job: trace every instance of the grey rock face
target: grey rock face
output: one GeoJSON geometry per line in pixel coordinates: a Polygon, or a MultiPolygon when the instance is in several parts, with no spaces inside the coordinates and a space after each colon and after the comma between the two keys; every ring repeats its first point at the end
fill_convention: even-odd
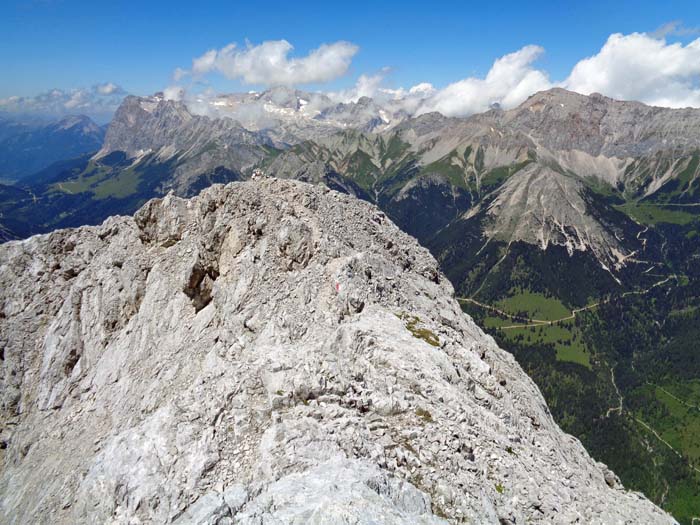
{"type": "Polygon", "coordinates": [[[587,96],[558,88],[535,94],[517,108],[496,115],[503,124],[526,133],[550,150],[579,150],[591,155],[622,158],[643,156],[666,150],[687,151],[700,147],[700,110],[691,108],[675,109],[648,106],[640,102],[620,101],[597,94],[587,96]]]}
{"type": "Polygon", "coordinates": [[[488,207],[489,220],[485,232],[488,238],[497,238],[508,242],[521,241],[537,244],[544,250],[550,245],[564,246],[570,255],[575,251],[592,250],[596,260],[622,266],[631,253],[622,251],[621,244],[623,233],[610,224],[603,224],[591,211],[585,197],[585,187],[581,181],[571,177],[567,177],[547,167],[532,163],[516,173],[506,181],[488,207]]]}
{"type": "Polygon", "coordinates": [[[101,158],[115,151],[125,152],[135,165],[143,158],[148,162],[160,162],[175,161],[168,187],[181,194],[188,194],[188,187],[197,175],[221,167],[238,172],[249,169],[263,159],[266,152],[264,148],[270,142],[266,138],[247,130],[231,119],[215,119],[191,114],[183,103],[167,100],[158,95],[153,97],[126,97],[108,128],[103,145],[96,157],[101,158]]]}
{"type": "Polygon", "coordinates": [[[191,201],[172,197],[150,201],[133,217],[113,217],[100,226],[60,231],[0,246],[0,316],[3,467],[0,476],[0,520],[4,523],[317,523],[360,524],[519,523],[673,523],[672,519],[640,495],[625,491],[605,466],[592,461],[579,442],[556,427],[536,386],[510,357],[462,313],[434,259],[371,205],[324,188],[296,182],[266,179],[209,188],[191,201]]]}

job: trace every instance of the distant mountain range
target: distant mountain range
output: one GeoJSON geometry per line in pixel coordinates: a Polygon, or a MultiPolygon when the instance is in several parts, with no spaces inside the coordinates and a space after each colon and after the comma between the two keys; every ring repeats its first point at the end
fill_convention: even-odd
{"type": "Polygon", "coordinates": [[[86,147],[14,183],[0,187],[0,240],[20,238],[58,228],[97,223],[114,214],[131,214],[148,199],[168,194],[192,196],[211,184],[248,179],[255,173],[322,184],[378,204],[394,222],[432,251],[463,301],[464,308],[516,355],[540,386],[560,425],[581,438],[594,456],[610,464],[628,486],[639,488],[682,520],[700,513],[700,480],[692,465],[700,465],[700,448],[693,429],[700,428],[700,415],[670,416],[666,390],[690,406],[700,393],[700,357],[688,337],[700,337],[700,242],[700,110],[660,108],[556,89],[535,94],[513,110],[495,109],[466,118],[448,118],[435,112],[414,116],[396,103],[363,98],[353,103],[335,103],[327,96],[277,87],[263,93],[236,94],[186,103],[156,96],[125,98],[101,141],[98,129],[86,123],[78,125],[86,147]],[[657,436],[674,446],[673,453],[657,436]]]}
{"type": "Polygon", "coordinates": [[[51,122],[20,120],[0,116],[0,179],[7,181],[18,181],[58,161],[72,158],[90,152],[94,152],[100,148],[104,139],[105,128],[99,126],[86,116],[70,116],[51,122]]]}
{"type": "MultiPolygon", "coordinates": [[[[23,189],[33,195],[31,203],[20,198],[19,206],[2,205],[6,223],[19,237],[62,226],[99,221],[113,212],[132,212],[146,199],[172,191],[180,195],[192,195],[211,183],[248,178],[257,167],[270,175],[324,182],[380,204],[399,225],[428,245],[442,230],[470,229],[477,221],[486,238],[496,243],[524,242],[538,246],[563,246],[569,254],[588,250],[615,281],[622,270],[634,264],[641,243],[633,216],[619,212],[615,206],[645,202],[662,205],[690,203],[697,199],[698,151],[700,144],[700,111],[655,108],[632,102],[620,102],[597,95],[588,97],[558,89],[538,93],[510,112],[498,109],[463,119],[447,118],[435,113],[415,117],[365,98],[350,104],[332,104],[326,96],[279,88],[260,94],[229,95],[206,103],[219,118],[193,114],[184,103],[166,100],[162,96],[126,98],[109,126],[98,154],[71,164],[54,166],[24,179],[23,189]],[[93,209],[85,216],[86,201],[98,201],[105,213],[93,209]]],[[[58,129],[79,133],[86,141],[74,156],[97,146],[101,130],[89,121],[74,119],[41,130],[56,138],[58,129]]],[[[36,133],[17,135],[25,141],[43,139],[36,133]]]]}

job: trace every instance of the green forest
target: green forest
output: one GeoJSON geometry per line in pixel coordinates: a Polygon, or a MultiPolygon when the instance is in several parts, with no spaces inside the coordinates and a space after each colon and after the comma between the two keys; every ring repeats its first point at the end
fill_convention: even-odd
{"type": "MultiPolygon", "coordinates": [[[[462,290],[478,290],[477,294],[460,300],[463,309],[512,354],[539,386],[559,426],[579,438],[594,458],[609,465],[628,488],[641,491],[675,516],[682,523],[691,524],[692,518],[700,516],[700,305],[700,247],[696,241],[699,217],[670,224],[658,215],[653,218],[653,232],[667,240],[662,264],[623,287],[610,286],[603,294],[600,285],[588,287],[585,271],[572,276],[577,292],[557,294],[556,282],[560,277],[551,271],[564,254],[530,254],[525,247],[515,247],[515,255],[504,264],[504,269],[490,272],[487,286],[463,285],[462,290]],[[545,285],[542,275],[551,276],[554,286],[545,285]]],[[[567,268],[576,269],[575,260],[567,268]]]]}

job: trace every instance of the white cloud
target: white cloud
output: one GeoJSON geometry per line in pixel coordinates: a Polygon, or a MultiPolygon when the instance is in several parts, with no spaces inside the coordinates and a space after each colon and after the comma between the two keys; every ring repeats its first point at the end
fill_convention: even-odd
{"type": "Polygon", "coordinates": [[[384,68],[379,72],[373,75],[361,75],[354,86],[348,89],[337,92],[326,93],[332,101],[339,102],[356,102],[363,97],[368,97],[393,110],[402,110],[413,115],[423,102],[434,95],[436,91],[432,84],[424,82],[414,86],[407,90],[403,88],[392,89],[384,86],[385,79],[389,72],[389,68],[384,68]]]}
{"type": "MultiPolygon", "coordinates": [[[[202,74],[207,73],[216,68],[216,62],[219,55],[219,51],[213,49],[208,51],[200,57],[193,59],[192,64],[192,72],[196,74],[202,74]]],[[[225,57],[230,51],[235,49],[235,44],[231,44],[221,50],[222,57],[225,57]]]]}
{"type": "MultiPolygon", "coordinates": [[[[215,71],[220,73],[231,79],[239,79],[248,84],[272,86],[277,85],[298,85],[329,82],[338,78],[346,73],[354,56],[360,48],[352,43],[341,41],[330,44],[324,44],[312,51],[306,57],[296,58],[288,58],[294,47],[285,40],[263,42],[258,45],[248,45],[241,49],[234,43],[223,48],[210,50],[192,61],[191,74],[199,76],[215,71]]],[[[180,70],[175,73],[176,77],[182,78],[186,71],[180,70]]]]}
{"type": "Polygon", "coordinates": [[[111,117],[126,93],[122,88],[113,83],[96,84],[90,88],[80,88],[69,90],[54,89],[32,97],[14,96],[0,100],[0,111],[23,114],[36,114],[51,117],[58,117],[70,114],[85,114],[99,120],[105,120],[111,117]]]}
{"type": "Polygon", "coordinates": [[[119,92],[122,89],[114,83],[108,82],[109,83],[99,84],[95,86],[95,90],[101,95],[111,95],[119,92]]]}
{"type": "MultiPolygon", "coordinates": [[[[530,45],[496,60],[485,78],[471,77],[455,82],[436,92],[421,105],[417,112],[438,111],[448,116],[463,116],[486,110],[495,101],[505,108],[515,107],[535,92],[558,86],[587,95],[597,92],[615,99],[640,101],[648,104],[667,107],[700,107],[700,38],[686,44],[667,42],[664,37],[656,34],[635,33],[628,35],[612,34],[597,54],[579,61],[566,79],[560,82],[552,82],[545,71],[535,68],[534,64],[544,50],[538,46],[530,45]]],[[[691,30],[683,28],[677,22],[660,29],[663,35],[677,33],[689,34],[691,30]]]]}
{"type": "Polygon", "coordinates": [[[185,91],[183,87],[177,86],[169,86],[163,90],[163,95],[165,100],[182,101],[185,95],[185,91]]]}
{"type": "Polygon", "coordinates": [[[694,27],[687,27],[681,22],[683,21],[675,20],[664,24],[650,34],[651,37],[656,38],[664,38],[668,36],[687,36],[700,34],[700,28],[694,27]]]}
{"type": "Polygon", "coordinates": [[[436,91],[433,85],[427,82],[423,82],[414,86],[409,89],[409,95],[430,96],[436,91]]]}
{"type": "Polygon", "coordinates": [[[379,92],[385,79],[385,71],[372,75],[361,74],[353,87],[341,91],[326,93],[334,101],[347,103],[356,101],[363,97],[375,98],[379,92]]]}
{"type": "Polygon", "coordinates": [[[173,81],[178,82],[190,74],[190,72],[182,68],[177,67],[173,73],[173,81]]]}
{"type": "Polygon", "coordinates": [[[331,94],[336,100],[355,101],[361,96],[393,100],[395,105],[400,101],[404,109],[410,113],[421,114],[435,110],[447,116],[465,116],[487,110],[494,102],[506,109],[514,107],[536,92],[558,86],[587,95],[596,92],[621,100],[636,100],[653,105],[669,107],[700,107],[700,38],[686,44],[666,42],[665,35],[692,35],[696,30],[684,28],[680,23],[674,22],[663,27],[651,34],[641,33],[611,35],[598,53],[575,64],[567,78],[558,82],[552,81],[544,70],[536,67],[536,62],[545,50],[537,45],[529,45],[497,59],[484,77],[467,77],[438,90],[426,82],[409,89],[388,89],[382,86],[386,70],[374,76],[362,75],[352,89],[331,94]]]}
{"type": "Polygon", "coordinates": [[[431,94],[419,108],[418,113],[437,111],[448,116],[462,116],[487,110],[491,104],[498,103],[504,107],[512,107],[524,101],[528,96],[537,91],[550,88],[552,85],[545,72],[535,69],[532,65],[544,50],[538,46],[530,45],[496,60],[485,78],[471,77],[455,82],[431,94]]]}
{"type": "Polygon", "coordinates": [[[562,83],[563,87],[587,95],[594,92],[598,92],[616,99],[636,100],[655,105],[671,107],[700,106],[700,39],[696,39],[684,46],[680,43],[667,43],[665,39],[642,33],[635,33],[628,35],[612,34],[598,53],[577,63],[568,78],[562,83]]]}
{"type": "MultiPolygon", "coordinates": [[[[470,77],[439,89],[425,81],[408,89],[402,88],[391,89],[385,86],[385,80],[390,71],[388,67],[372,75],[361,74],[353,87],[344,90],[326,93],[332,100],[338,102],[356,102],[363,97],[369,97],[394,110],[402,110],[410,114],[420,114],[432,111],[438,111],[448,116],[462,116],[486,110],[495,102],[507,108],[519,104],[534,92],[551,87],[547,74],[534,68],[533,64],[544,51],[541,47],[531,45],[497,59],[485,78],[470,77]]],[[[278,85],[289,85],[321,82],[331,80],[345,73],[357,49],[354,45],[343,42],[321,46],[302,59],[288,59],[292,46],[288,42],[281,40],[248,47],[240,51],[234,43],[219,50],[211,50],[193,60],[191,71],[176,70],[174,77],[177,81],[190,74],[197,77],[216,70],[230,78],[239,79],[251,84],[278,85]]],[[[192,97],[187,97],[188,106],[193,106],[192,97]]]]}

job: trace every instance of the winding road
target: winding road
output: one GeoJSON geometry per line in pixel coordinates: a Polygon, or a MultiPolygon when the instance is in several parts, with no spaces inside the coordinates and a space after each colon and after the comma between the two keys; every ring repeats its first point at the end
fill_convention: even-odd
{"type": "MultiPolygon", "coordinates": [[[[574,319],[579,313],[593,309],[598,307],[602,304],[607,304],[615,298],[611,297],[579,308],[573,309],[570,315],[554,320],[544,320],[532,318],[526,318],[511,314],[493,306],[482,303],[470,297],[457,297],[458,302],[468,302],[506,317],[514,321],[522,321],[524,324],[503,326],[498,328],[505,330],[518,329],[542,326],[555,325],[562,322],[574,319]]],[[[648,293],[653,289],[673,279],[677,280],[678,278],[675,274],[667,277],[644,290],[623,292],[619,297],[622,298],[631,295],[643,295],[648,293]]]]}

